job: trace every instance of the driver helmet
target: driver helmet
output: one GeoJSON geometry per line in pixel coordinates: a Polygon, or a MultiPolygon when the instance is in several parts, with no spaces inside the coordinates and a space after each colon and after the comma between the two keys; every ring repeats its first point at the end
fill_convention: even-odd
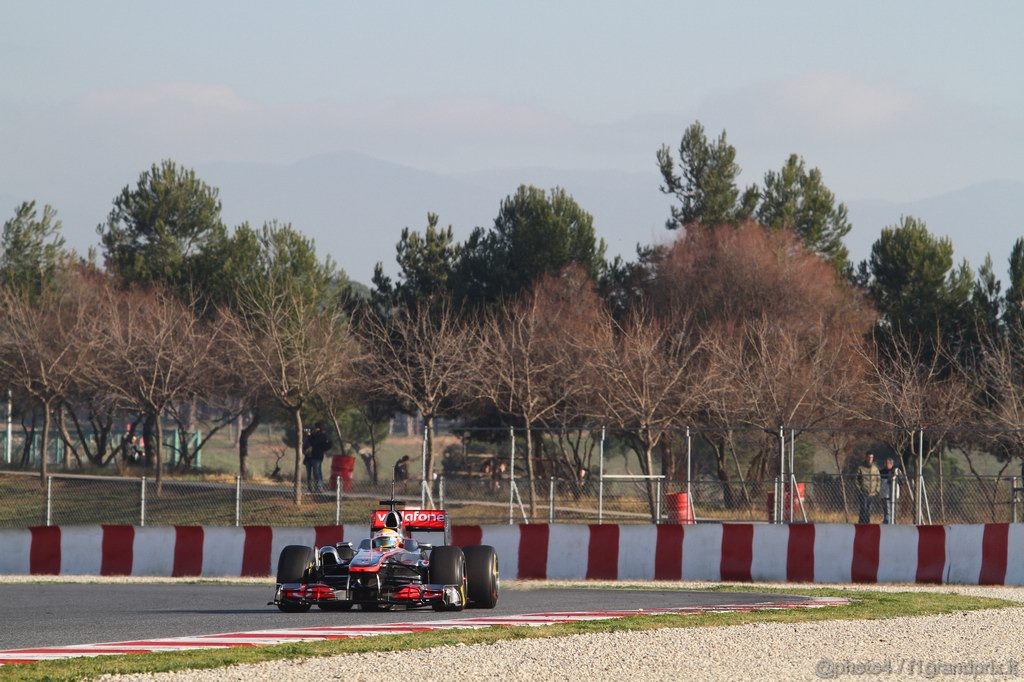
{"type": "Polygon", "coordinates": [[[401,546],[401,539],[398,533],[392,529],[384,528],[372,541],[372,548],[382,550],[389,550],[397,548],[401,546]]]}

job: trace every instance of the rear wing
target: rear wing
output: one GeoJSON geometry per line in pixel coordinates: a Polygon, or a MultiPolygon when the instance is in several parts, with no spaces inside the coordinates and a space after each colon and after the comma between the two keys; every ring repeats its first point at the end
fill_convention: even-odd
{"type": "MultiPolygon", "coordinates": [[[[402,532],[406,533],[418,531],[425,532],[443,532],[445,544],[450,544],[450,521],[449,516],[445,510],[429,510],[408,509],[404,510],[394,510],[395,514],[399,515],[401,520],[402,532]]],[[[387,516],[393,511],[386,509],[378,509],[373,512],[371,519],[371,532],[380,530],[387,527],[387,516]]]]}

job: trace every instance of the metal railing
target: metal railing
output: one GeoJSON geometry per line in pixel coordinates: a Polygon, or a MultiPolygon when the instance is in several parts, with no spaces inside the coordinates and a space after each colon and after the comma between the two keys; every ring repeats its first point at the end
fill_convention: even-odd
{"type": "MultiPolygon", "coordinates": [[[[858,523],[863,509],[869,523],[914,523],[917,504],[915,480],[899,479],[895,498],[880,490],[878,495],[864,496],[855,477],[819,473],[793,487],[794,496],[780,479],[736,481],[702,480],[667,482],[658,477],[624,477],[587,480],[537,478],[532,485],[522,476],[513,482],[523,498],[510,503],[511,478],[436,476],[427,487],[436,506],[449,510],[454,524],[544,523],[679,523],[702,522],[819,523],[858,523]]],[[[41,482],[38,475],[0,471],[0,527],[93,524],[168,525],[259,525],[304,526],[346,524],[364,525],[380,499],[391,496],[392,486],[358,481],[347,484],[338,478],[322,492],[301,491],[301,504],[296,505],[291,484],[257,484],[237,478],[214,481],[165,479],[159,492],[153,478],[53,474],[41,482]]],[[[1024,514],[1024,490],[1018,477],[962,476],[923,481],[924,524],[1019,522],[1024,514]]],[[[419,478],[395,484],[395,496],[413,505],[425,486],[419,478]]]]}

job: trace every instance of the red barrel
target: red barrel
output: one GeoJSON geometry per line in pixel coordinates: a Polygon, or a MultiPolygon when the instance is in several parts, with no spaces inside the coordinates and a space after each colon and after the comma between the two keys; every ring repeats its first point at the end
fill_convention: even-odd
{"type": "Polygon", "coordinates": [[[330,480],[329,484],[331,489],[335,489],[337,477],[341,477],[342,483],[343,491],[350,492],[352,488],[352,482],[356,461],[354,456],[348,455],[338,455],[332,457],[330,480]]]}
{"type": "Polygon", "coordinates": [[[669,523],[690,524],[696,523],[692,511],[687,492],[667,493],[667,502],[669,523]]]}
{"type": "MultiPolygon", "coordinates": [[[[798,514],[801,503],[806,504],[805,495],[805,483],[799,482],[796,484],[797,494],[797,499],[794,503],[794,514],[798,514]]],[[[767,502],[768,522],[775,522],[775,495],[773,491],[767,493],[767,502]]],[[[784,500],[783,521],[793,521],[790,517],[790,498],[789,485],[785,485],[784,500]]]]}

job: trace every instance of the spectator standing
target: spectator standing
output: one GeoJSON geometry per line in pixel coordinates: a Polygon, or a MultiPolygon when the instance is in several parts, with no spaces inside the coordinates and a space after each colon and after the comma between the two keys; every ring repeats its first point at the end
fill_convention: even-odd
{"type": "Polygon", "coordinates": [[[411,459],[409,455],[403,455],[396,463],[394,469],[394,481],[397,483],[401,483],[409,479],[408,464],[411,459]]]}
{"type": "Polygon", "coordinates": [[[322,424],[318,422],[306,438],[304,444],[304,449],[307,453],[304,461],[306,465],[308,491],[312,493],[321,492],[323,488],[322,465],[325,454],[333,446],[322,424]]]}
{"type": "Polygon", "coordinates": [[[880,471],[881,484],[880,489],[880,495],[883,505],[883,524],[890,524],[894,522],[893,514],[895,501],[898,497],[898,489],[897,491],[899,470],[892,457],[887,457],[880,471]]]}
{"type": "Polygon", "coordinates": [[[858,468],[856,482],[859,498],[859,519],[858,523],[863,524],[871,523],[871,514],[873,502],[880,492],[881,478],[879,470],[874,463],[874,456],[870,452],[865,454],[863,462],[858,468]]]}
{"type": "Polygon", "coordinates": [[[493,473],[494,492],[499,492],[502,487],[502,482],[509,478],[508,466],[506,462],[502,461],[498,463],[498,464],[493,473]]]}

